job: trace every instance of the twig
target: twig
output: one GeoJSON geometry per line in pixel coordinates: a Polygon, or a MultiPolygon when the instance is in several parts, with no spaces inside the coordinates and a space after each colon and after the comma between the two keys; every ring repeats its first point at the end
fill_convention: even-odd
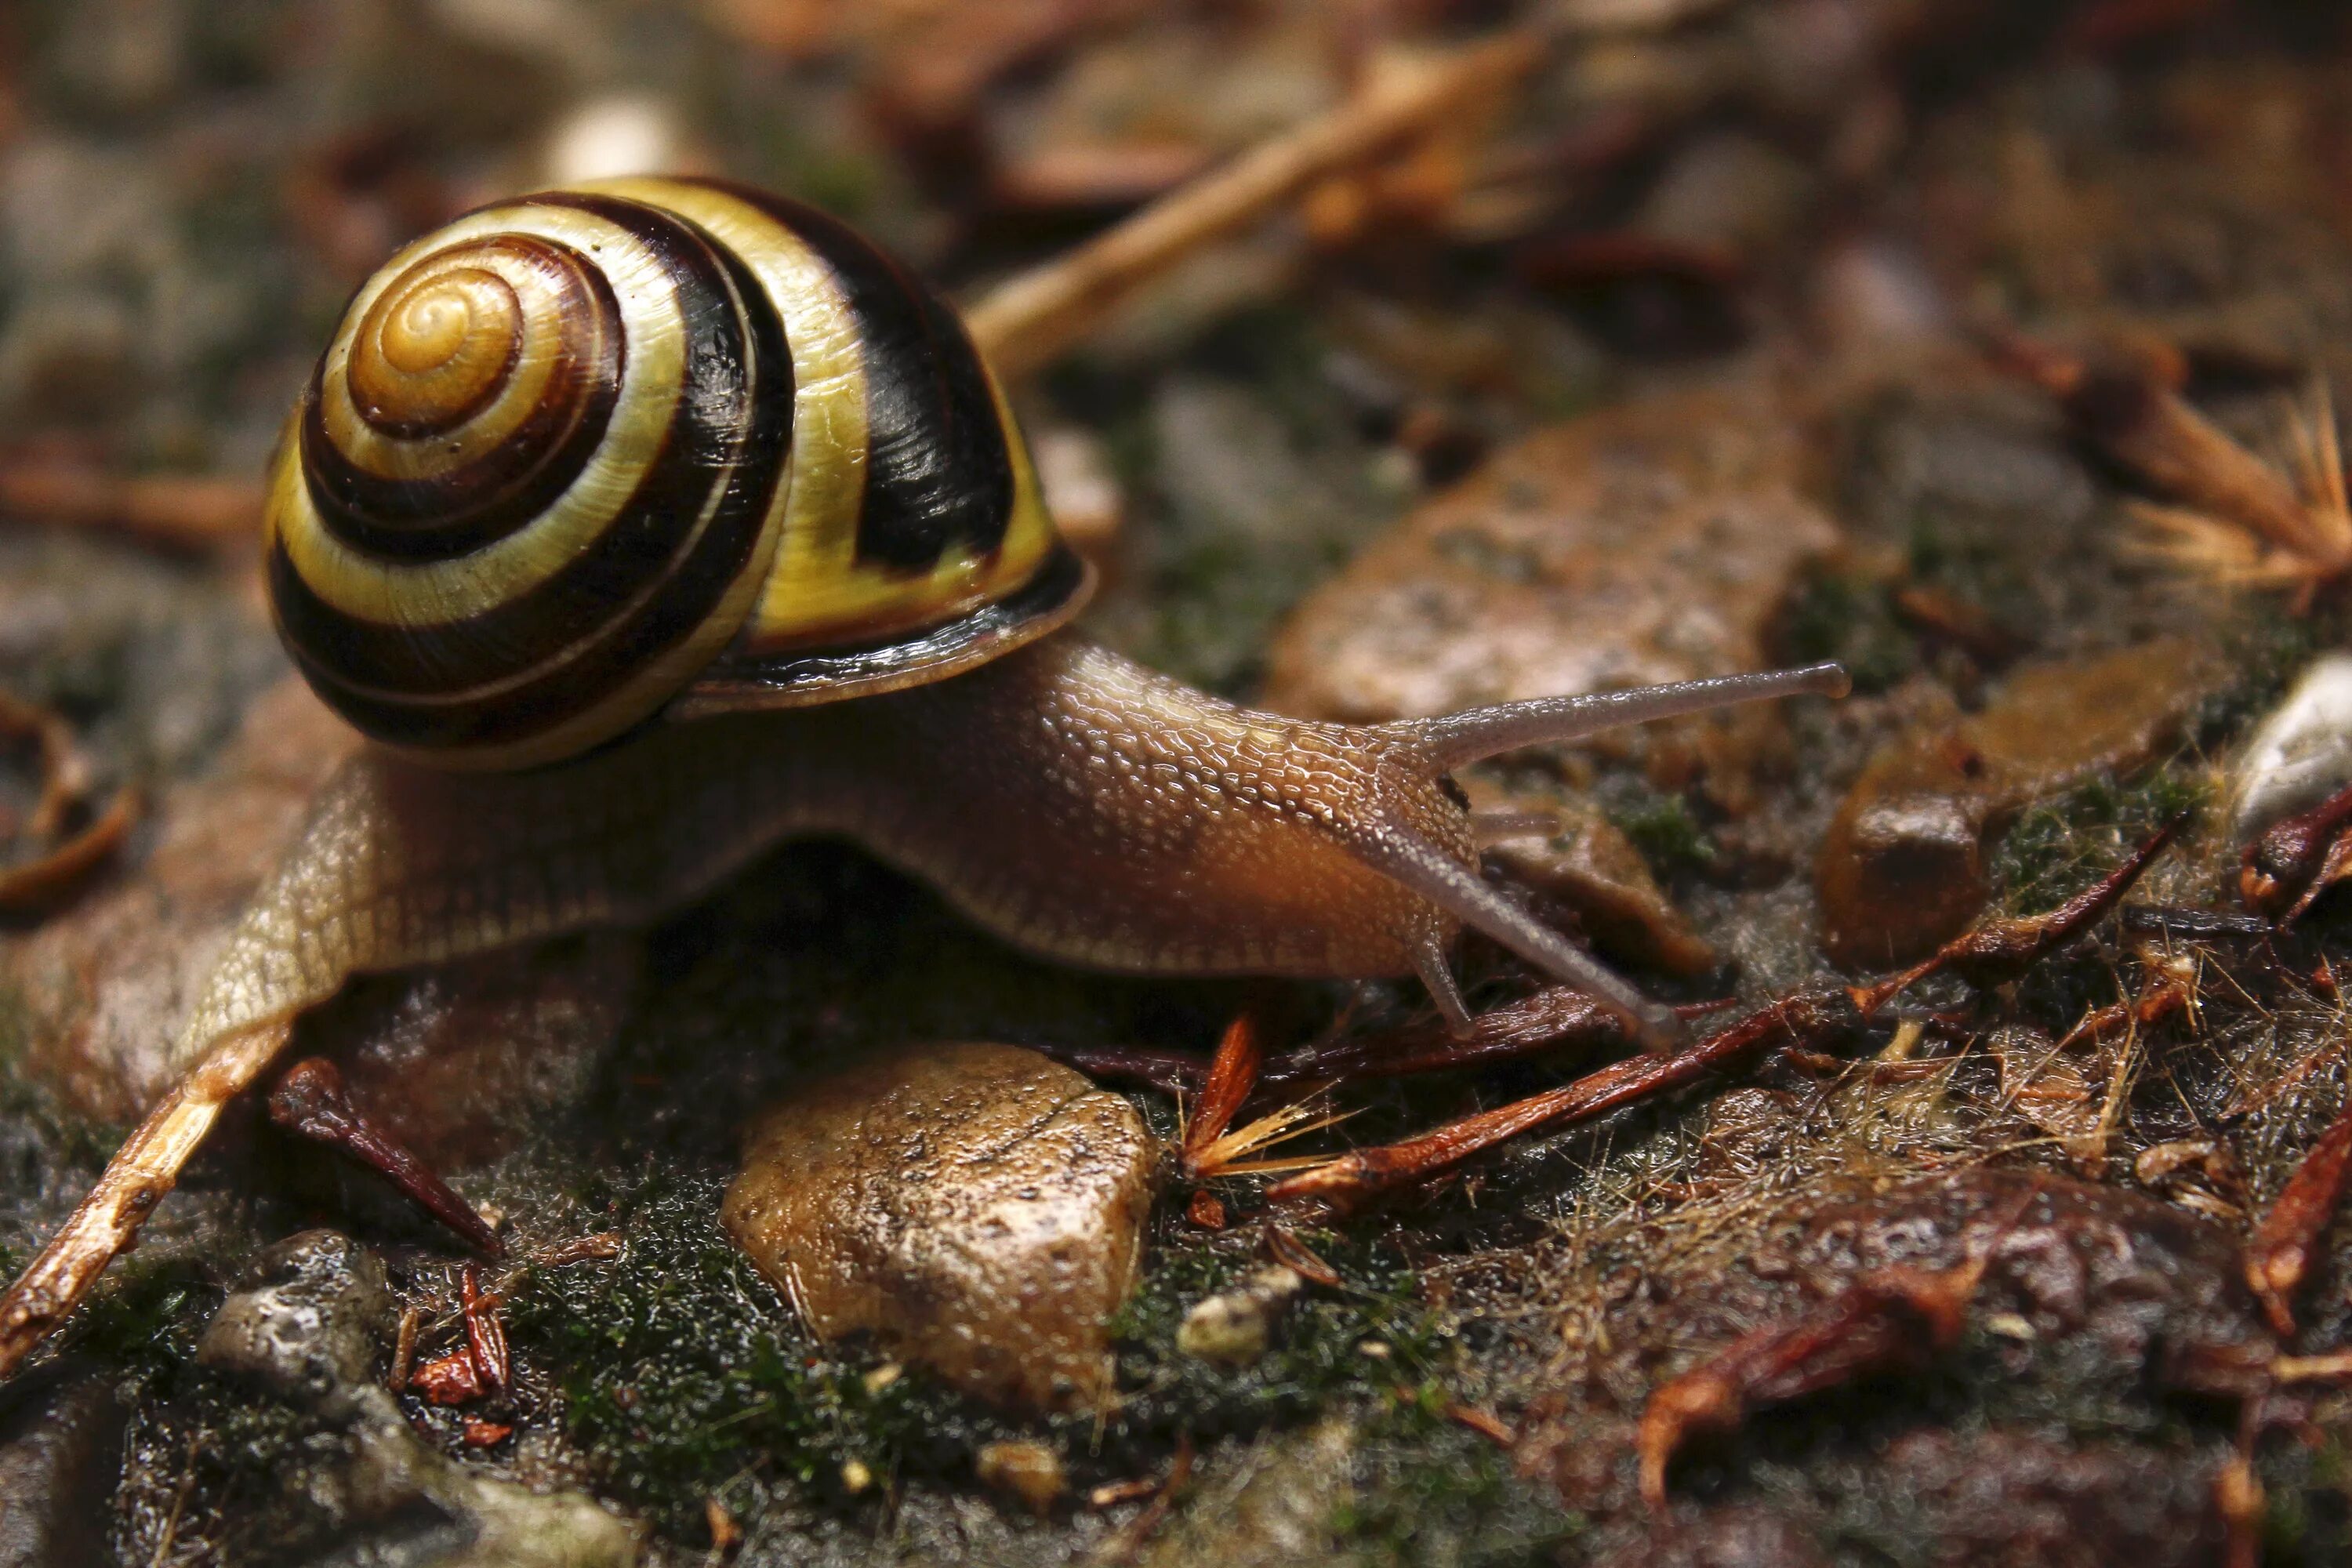
{"type": "Polygon", "coordinates": [[[1533,32],[1513,32],[1369,88],[1328,112],[1246,153],[1153,204],[1087,244],[998,287],[965,314],[972,338],[1001,374],[1018,376],[1050,361],[1132,292],[1181,258],[1236,231],[1335,173],[1367,162],[1515,81],[1542,57],[1543,42],[1533,32]]]}
{"type": "Polygon", "coordinates": [[[2348,1104],[2306,1152],[2244,1249],[2246,1280],[2263,1306],[2275,1330],[2284,1337],[2295,1331],[2290,1301],[2311,1265],[2318,1239],[2334,1217],[2352,1166],[2352,1104],[2348,1104]]]}
{"type": "Polygon", "coordinates": [[[0,869],[0,914],[31,913],[58,903],[116,852],[138,818],[138,796],[127,786],[118,791],[108,807],[75,835],[33,860],[0,869]]]}
{"type": "Polygon", "coordinates": [[[122,1145],[91,1190],[24,1273],[0,1297],[0,1378],[12,1374],[24,1359],[73,1309],[116,1256],[131,1248],[142,1222],[175,1184],[179,1173],[226,1105],[253,1082],[279,1054],[292,1033],[291,1020],[278,1020],[226,1037],[189,1072],[122,1145]]]}
{"type": "Polygon", "coordinates": [[[51,458],[0,462],[0,514],[33,522],[126,533],[148,542],[183,551],[211,551],[257,539],[265,492],[259,481],[242,478],[177,475],[132,478],[109,474],[86,465],[51,458]]]}

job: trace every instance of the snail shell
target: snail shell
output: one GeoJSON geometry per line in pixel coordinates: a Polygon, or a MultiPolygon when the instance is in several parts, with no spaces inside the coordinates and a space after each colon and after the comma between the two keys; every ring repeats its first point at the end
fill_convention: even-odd
{"type": "Polygon", "coordinates": [[[1091,581],[1055,532],[1010,409],[951,309],[882,251],[835,219],[788,199],[717,182],[630,178],[525,197],[484,208],[406,247],[360,289],[302,396],[273,475],[267,526],[268,589],[282,637],[313,688],[354,727],[394,749],[443,766],[519,768],[583,753],[701,686],[703,701],[799,706],[938,679],[1044,635],[1076,613],[1091,581]]]}

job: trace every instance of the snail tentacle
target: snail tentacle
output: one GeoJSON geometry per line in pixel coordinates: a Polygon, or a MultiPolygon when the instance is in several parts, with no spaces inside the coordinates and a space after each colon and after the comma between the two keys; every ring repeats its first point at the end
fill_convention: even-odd
{"type": "MultiPolygon", "coordinates": [[[[1558,981],[1595,995],[1627,1018],[1639,1037],[1654,1050],[1670,1048],[1684,1037],[1684,1026],[1672,1010],[1647,998],[1633,985],[1595,960],[1435,844],[1400,824],[1381,824],[1369,832],[1349,837],[1349,847],[1363,861],[1465,925],[1477,930],[1558,981]]],[[[1442,1011],[1453,1013],[1433,987],[1442,1011]]],[[[1449,973],[1444,985],[1454,988],[1449,973]]]]}
{"type": "Polygon", "coordinates": [[[1438,717],[1397,721],[1379,727],[1385,732],[1418,745],[1433,767],[1443,773],[1522,747],[1579,739],[1612,729],[1734,705],[1804,694],[1845,696],[1852,680],[1841,665],[1822,663],[1793,668],[1642,687],[1580,696],[1532,699],[1471,709],[1438,717]]]}
{"type": "Polygon", "coordinates": [[[1447,944],[1434,930],[1426,933],[1413,945],[1415,970],[1450,1033],[1458,1038],[1467,1037],[1473,1029],[1473,1015],[1452,972],[1447,944]]]}

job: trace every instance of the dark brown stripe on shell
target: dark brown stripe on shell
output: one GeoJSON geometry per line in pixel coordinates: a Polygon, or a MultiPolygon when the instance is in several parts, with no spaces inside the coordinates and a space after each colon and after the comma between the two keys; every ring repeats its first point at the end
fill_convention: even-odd
{"type": "Polygon", "coordinates": [[[455,559],[508,536],[535,517],[570,487],[604,437],[616,395],[626,343],[618,305],[599,268],[574,248],[537,237],[507,237],[512,248],[546,258],[563,282],[558,312],[565,331],[555,369],[536,408],[505,441],[461,468],[423,480],[394,480],[359,468],[346,458],[326,432],[320,412],[320,365],[305,393],[299,425],[303,467],[313,505],[325,530],[354,549],[392,561],[414,563],[455,559]]]}
{"type": "Polygon", "coordinates": [[[998,550],[1010,523],[1015,485],[1006,435],[981,360],[956,312],[901,264],[837,219],[803,204],[729,182],[699,181],[749,204],[795,233],[835,271],[857,323],[866,376],[868,458],[856,539],[857,562],[909,573],[927,572],[954,546],[982,558],[998,550]]]}
{"type": "Polygon", "coordinates": [[[327,700],[364,732],[392,743],[425,750],[520,742],[587,711],[705,622],[755,550],[790,449],[793,384],[783,326],[749,268],[701,230],[676,215],[609,198],[569,195],[539,199],[578,206],[628,226],[664,259],[690,301],[686,393],[640,486],[605,532],[579,559],[517,600],[447,627],[413,629],[354,622],[312,596],[280,546],[268,562],[273,596],[288,644],[327,700]],[[718,482],[727,489],[694,549],[674,561],[718,482]],[[625,614],[608,619],[656,573],[669,571],[660,590],[625,614]],[[478,689],[566,656],[541,675],[493,694],[478,689]]]}
{"type": "Polygon", "coordinates": [[[940,625],[860,646],[778,654],[731,653],[717,660],[678,698],[679,710],[724,710],[730,703],[755,709],[770,699],[775,706],[815,705],[880,687],[919,683],[922,672],[979,662],[1000,645],[1035,635],[1038,622],[1064,625],[1082,605],[1093,584],[1086,564],[1070,548],[1057,543],[1033,577],[1011,595],[971,610],[940,625]]]}

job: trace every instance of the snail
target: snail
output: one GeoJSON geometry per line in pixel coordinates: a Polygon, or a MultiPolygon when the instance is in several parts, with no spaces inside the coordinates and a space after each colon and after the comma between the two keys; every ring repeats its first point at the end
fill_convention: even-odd
{"type": "Polygon", "coordinates": [[[1675,1017],[1479,877],[1476,827],[1451,772],[1500,752],[1737,701],[1845,689],[1834,665],[1487,707],[1439,718],[1364,725],[1291,720],[1231,704],[1146,669],[1071,629],[1093,574],[1057,537],[1004,395],[949,306],[853,229],[805,205],[729,183],[635,177],[494,204],[406,247],[360,289],[295,409],[271,479],[263,542],[268,597],[286,649],[324,702],[373,741],[322,791],[300,836],[239,923],[176,1048],[184,1075],[0,1307],[0,1373],[13,1365],[130,1240],[222,1108],[266,1070],[299,1016],[359,973],[399,969],[599,924],[642,922],[690,900],[782,837],[839,834],[928,881],[974,922],[1033,953],[1108,972],[1355,978],[1418,975],[1457,1028],[1469,1016],[1447,963],[1465,926],[1621,1010],[1653,1045],[1675,1037],[1675,1017]]]}

